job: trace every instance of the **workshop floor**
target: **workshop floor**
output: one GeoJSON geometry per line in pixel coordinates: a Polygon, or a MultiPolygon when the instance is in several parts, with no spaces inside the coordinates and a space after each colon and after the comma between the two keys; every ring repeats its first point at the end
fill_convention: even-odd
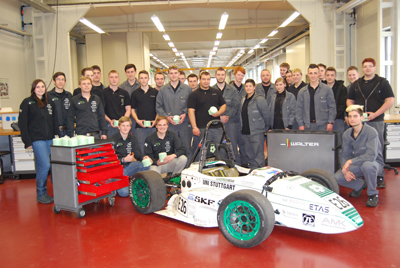
{"type": "Polygon", "coordinates": [[[276,226],[269,238],[258,246],[250,249],[237,248],[226,241],[217,228],[206,229],[192,226],[153,214],[143,215],[134,210],[129,198],[117,198],[114,207],[110,207],[106,199],[99,203],[85,206],[86,218],[78,219],[76,214],[63,211],[59,214],[53,213],[53,205],[45,205],[36,203],[35,183],[33,179],[15,181],[7,179],[0,187],[0,267],[7,267],[148,267],[322,267],[326,268],[365,267],[400,267],[400,175],[395,176],[393,171],[387,173],[386,180],[387,188],[380,191],[380,202],[377,208],[365,208],[366,197],[365,190],[360,198],[348,198],[350,190],[341,188],[341,195],[350,201],[360,213],[364,221],[364,226],[357,231],[334,235],[327,235],[302,231],[276,226]]]}

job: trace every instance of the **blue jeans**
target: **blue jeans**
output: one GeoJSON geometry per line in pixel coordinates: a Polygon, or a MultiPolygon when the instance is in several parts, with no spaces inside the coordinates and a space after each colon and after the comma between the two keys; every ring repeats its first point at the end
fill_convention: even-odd
{"type": "MultiPolygon", "coordinates": [[[[141,161],[134,161],[127,165],[123,168],[123,175],[129,176],[130,177],[136,173],[140,171],[150,170],[148,169],[151,167],[143,167],[143,165],[141,161]]],[[[117,190],[118,195],[122,197],[127,197],[129,194],[129,186],[122,188],[117,190]]]]}
{"type": "Polygon", "coordinates": [[[152,128],[139,128],[135,129],[136,136],[138,140],[139,147],[142,153],[144,152],[144,145],[146,137],[156,131],[156,128],[154,127],[152,128]]]}
{"type": "Polygon", "coordinates": [[[36,178],[37,192],[37,196],[39,197],[47,193],[47,179],[48,173],[50,169],[50,145],[52,145],[52,140],[39,140],[41,141],[36,141],[32,143],[32,147],[36,158],[36,178]]]}

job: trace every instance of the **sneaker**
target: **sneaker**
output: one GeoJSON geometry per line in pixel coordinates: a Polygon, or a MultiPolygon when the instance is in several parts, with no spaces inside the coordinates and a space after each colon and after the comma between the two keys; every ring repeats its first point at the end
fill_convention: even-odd
{"type": "Polygon", "coordinates": [[[382,180],[385,179],[380,176],[378,176],[377,179],[377,188],[385,188],[386,186],[384,181],[382,180]]]}
{"type": "Polygon", "coordinates": [[[53,203],[54,199],[54,198],[50,196],[46,193],[45,195],[47,199],[51,200],[53,203]]]}
{"type": "Polygon", "coordinates": [[[52,200],[47,198],[45,193],[44,195],[43,195],[39,197],[37,197],[37,201],[38,203],[47,204],[51,204],[53,201],[52,200]]]}
{"type": "Polygon", "coordinates": [[[367,188],[367,185],[365,181],[364,181],[362,186],[361,189],[357,190],[353,190],[350,194],[349,196],[352,197],[357,197],[361,196],[362,191],[367,188]]]}
{"type": "Polygon", "coordinates": [[[378,197],[378,195],[371,195],[373,196],[369,196],[369,198],[366,204],[366,207],[375,207],[377,206],[379,202],[378,197]]]}

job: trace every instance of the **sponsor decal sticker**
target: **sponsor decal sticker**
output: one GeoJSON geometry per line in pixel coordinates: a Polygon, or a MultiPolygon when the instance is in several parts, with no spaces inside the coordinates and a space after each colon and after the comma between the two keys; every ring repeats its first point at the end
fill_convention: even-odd
{"type": "Polygon", "coordinates": [[[309,206],[309,210],[317,212],[329,213],[329,207],[319,205],[315,204],[310,204],[309,206]]]}
{"type": "Polygon", "coordinates": [[[346,225],[344,220],[331,218],[324,218],[321,224],[323,226],[339,229],[346,229],[346,225]]]}
{"type": "Polygon", "coordinates": [[[315,215],[305,214],[303,212],[302,216],[302,220],[304,225],[308,226],[315,227],[315,215]]]}
{"type": "Polygon", "coordinates": [[[203,180],[203,185],[211,186],[212,187],[224,189],[231,190],[235,190],[235,185],[230,184],[226,183],[211,181],[207,180],[203,180]]]}
{"type": "Polygon", "coordinates": [[[279,144],[282,146],[286,146],[287,148],[296,147],[319,147],[319,143],[317,142],[294,142],[287,138],[286,143],[279,144]]]}

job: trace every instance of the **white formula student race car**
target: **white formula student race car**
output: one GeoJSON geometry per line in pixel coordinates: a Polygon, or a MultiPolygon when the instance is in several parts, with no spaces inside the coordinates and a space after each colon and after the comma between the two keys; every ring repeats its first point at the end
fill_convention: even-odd
{"type": "Polygon", "coordinates": [[[218,227],[226,239],[234,245],[245,248],[256,246],[265,240],[271,233],[275,225],[328,234],[344,233],[358,229],[363,225],[363,221],[356,209],[346,200],[338,195],[339,187],[333,176],[323,170],[313,169],[300,174],[293,172],[287,172],[271,167],[267,167],[251,170],[234,165],[233,154],[229,140],[226,136],[223,124],[218,120],[212,120],[207,127],[200,147],[196,150],[189,167],[183,170],[181,174],[173,174],[163,178],[157,173],[153,171],[139,172],[132,176],[130,182],[130,198],[135,209],[139,212],[145,214],[152,212],[190,224],[203,227],[218,227]],[[215,144],[210,142],[202,143],[207,140],[208,128],[211,124],[217,124],[222,127],[223,133],[220,144],[215,144]],[[193,162],[198,152],[201,152],[200,162],[193,162]],[[220,154],[224,151],[229,159],[223,159],[220,154]],[[214,161],[206,161],[210,156],[214,156],[214,161]],[[166,209],[162,209],[167,199],[169,199],[166,209]],[[226,143],[221,142],[226,139],[226,143]]]}

